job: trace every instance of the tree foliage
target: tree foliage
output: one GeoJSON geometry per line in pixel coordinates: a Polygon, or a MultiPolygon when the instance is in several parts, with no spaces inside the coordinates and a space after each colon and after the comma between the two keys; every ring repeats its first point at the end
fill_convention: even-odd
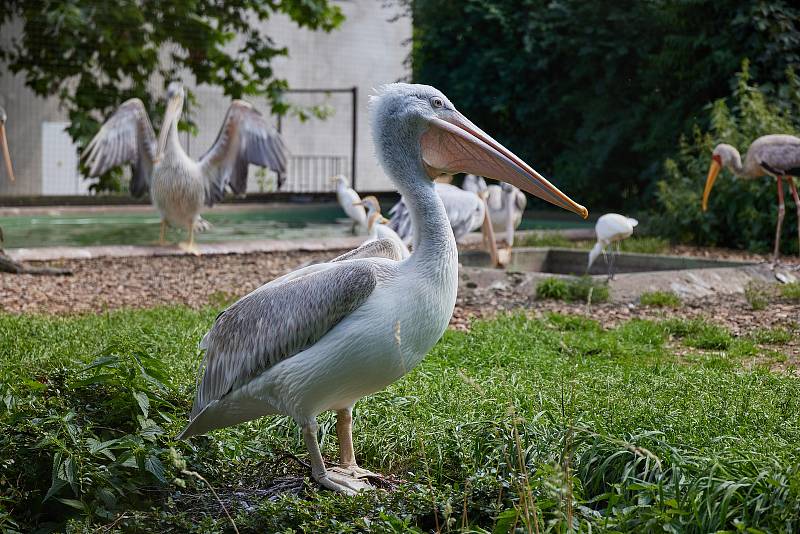
{"type": "Polygon", "coordinates": [[[281,96],[288,84],[274,75],[271,61],[289,52],[263,31],[263,23],[276,14],[286,15],[300,27],[330,31],[343,21],[342,11],[327,0],[242,0],[235,2],[221,2],[214,0],[128,0],[109,2],[97,0],[6,0],[0,14],[0,27],[8,29],[15,20],[22,20],[22,32],[0,51],[0,61],[5,62],[13,73],[24,73],[26,85],[41,97],[57,96],[68,114],[70,122],[69,133],[80,146],[84,145],[98,129],[98,123],[124,101],[133,97],[141,98],[156,123],[163,113],[162,90],[170,80],[191,77],[194,84],[220,86],[226,95],[235,98],[251,95],[266,96],[274,113],[286,113],[288,105],[281,96]]]}
{"type": "Polygon", "coordinates": [[[705,123],[704,105],[730,95],[735,80],[733,76],[745,56],[751,58],[753,72],[766,94],[785,97],[787,90],[784,75],[787,66],[800,67],[800,7],[786,0],[721,0],[713,3],[690,0],[625,0],[618,2],[588,2],[581,0],[415,0],[409,4],[414,20],[413,74],[416,81],[437,86],[480,125],[533,164],[585,205],[629,210],[649,203],[665,157],[672,153],[679,135],[690,132],[693,122],[705,123]]]}
{"type": "MultiPolygon", "coordinates": [[[[723,245],[762,251],[772,250],[777,215],[776,188],[774,179],[766,177],[759,179],[737,179],[728,171],[723,171],[710,195],[708,213],[701,212],[701,198],[713,148],[720,143],[729,143],[741,151],[743,160],[748,146],[757,137],[773,133],[800,134],[800,82],[795,74],[789,69],[784,87],[785,98],[770,97],[765,91],[751,81],[749,65],[745,60],[741,71],[737,76],[737,85],[730,105],[723,99],[717,100],[708,112],[710,127],[705,132],[696,126],[690,136],[681,137],[677,155],[667,160],[663,169],[667,177],[657,182],[657,209],[646,219],[651,230],[677,241],[708,245],[723,245]]],[[[785,185],[787,213],[784,222],[781,242],[783,252],[797,251],[797,223],[788,189],[785,185]]]]}

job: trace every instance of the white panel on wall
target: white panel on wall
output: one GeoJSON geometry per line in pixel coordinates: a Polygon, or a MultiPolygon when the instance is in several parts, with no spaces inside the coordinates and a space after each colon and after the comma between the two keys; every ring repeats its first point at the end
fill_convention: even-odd
{"type": "Polygon", "coordinates": [[[42,195],[82,195],[89,194],[89,182],[85,180],[79,175],[77,167],[78,163],[77,149],[70,136],[65,130],[69,122],[50,122],[44,121],[41,126],[42,138],[42,195]]]}

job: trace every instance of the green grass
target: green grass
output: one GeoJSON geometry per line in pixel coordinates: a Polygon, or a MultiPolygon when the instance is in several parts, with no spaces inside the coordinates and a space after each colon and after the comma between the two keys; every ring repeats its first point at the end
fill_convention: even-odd
{"type": "Polygon", "coordinates": [[[591,302],[595,303],[608,301],[609,295],[609,289],[607,284],[594,281],[591,277],[587,276],[573,278],[562,278],[550,277],[546,278],[537,284],[536,291],[537,298],[544,299],[564,300],[578,302],[591,302]]]}
{"type": "Polygon", "coordinates": [[[793,301],[800,301],[800,282],[794,282],[786,284],[780,286],[780,293],[783,298],[793,301]]]}
{"type": "Polygon", "coordinates": [[[644,306],[656,307],[679,308],[682,304],[680,297],[673,292],[669,291],[654,291],[650,292],[644,292],[640,297],[640,304],[644,306]]]}
{"type": "Polygon", "coordinates": [[[669,252],[669,240],[658,237],[647,237],[634,236],[621,242],[621,248],[623,252],[653,254],[663,254],[669,252]]]}
{"type": "Polygon", "coordinates": [[[515,246],[536,247],[573,248],[575,248],[577,242],[571,240],[559,233],[545,233],[535,232],[527,235],[518,236],[515,240],[515,246]]]}
{"type": "MultiPolygon", "coordinates": [[[[590,319],[552,314],[539,321],[516,315],[476,324],[470,334],[448,331],[422,364],[398,383],[356,404],[354,437],[358,460],[367,468],[396,475],[408,481],[393,493],[373,492],[351,499],[320,490],[313,483],[271,501],[252,492],[279,476],[308,473],[283,453],[306,458],[301,436],[288,418],[270,417],[179,443],[173,439],[185,423],[194,389],[194,375],[199,359],[196,344],[219,310],[172,308],[68,318],[0,315],[0,529],[28,531],[38,526],[64,530],[66,519],[74,532],[94,532],[113,522],[123,531],[216,532],[231,528],[215,499],[199,479],[182,471],[195,471],[207,479],[231,508],[232,517],[242,532],[431,532],[511,532],[514,522],[522,532],[539,531],[652,532],[765,531],[797,531],[800,527],[800,380],[759,369],[748,371],[735,363],[741,341],[720,328],[700,321],[630,321],[610,330],[590,319]],[[714,352],[693,362],[672,355],[671,342],[714,352]]],[[[335,459],[337,450],[332,416],[319,417],[323,454],[335,459]]]]}
{"type": "MultiPolygon", "coordinates": [[[[589,249],[594,245],[594,241],[580,240],[571,240],[567,238],[562,234],[556,233],[551,233],[543,234],[538,232],[518,237],[515,241],[515,246],[542,247],[589,249]]],[[[623,252],[637,253],[660,254],[669,252],[669,241],[665,239],[657,237],[645,237],[633,236],[626,240],[622,241],[621,248],[623,252]]]]}

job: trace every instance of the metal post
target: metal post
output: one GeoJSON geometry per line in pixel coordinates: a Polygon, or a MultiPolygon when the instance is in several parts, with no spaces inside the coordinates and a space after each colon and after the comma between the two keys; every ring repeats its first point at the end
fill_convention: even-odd
{"type": "Polygon", "coordinates": [[[354,86],[352,89],[352,139],[351,162],[351,187],[356,190],[357,148],[357,124],[358,102],[358,87],[354,86]]]}

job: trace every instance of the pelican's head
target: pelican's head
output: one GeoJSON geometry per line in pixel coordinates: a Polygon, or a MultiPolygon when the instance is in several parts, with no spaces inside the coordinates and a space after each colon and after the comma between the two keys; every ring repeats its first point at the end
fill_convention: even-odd
{"type": "Polygon", "coordinates": [[[2,150],[2,157],[5,163],[6,170],[11,181],[15,181],[15,177],[13,171],[7,141],[5,126],[7,119],[7,115],[4,108],[0,107],[0,150],[2,150]]]}
{"type": "Polygon", "coordinates": [[[712,158],[707,177],[702,200],[702,210],[706,211],[710,193],[716,179],[722,167],[733,168],[737,168],[737,162],[741,167],[741,158],[738,151],[731,145],[722,143],[716,146],[713,151],[712,158]]]}
{"type": "Polygon", "coordinates": [[[386,169],[398,180],[405,180],[407,176],[417,176],[420,164],[431,181],[438,176],[459,173],[470,173],[509,183],[558,206],[587,218],[588,210],[572,200],[522,160],[475,125],[459,112],[444,94],[431,86],[412,84],[396,83],[383,86],[371,100],[372,128],[378,156],[386,169]]]}
{"type": "Polygon", "coordinates": [[[182,111],[185,94],[183,86],[180,82],[172,82],[168,85],[167,92],[166,108],[162,125],[159,136],[156,159],[159,160],[163,155],[171,128],[179,121],[182,111]]]}

